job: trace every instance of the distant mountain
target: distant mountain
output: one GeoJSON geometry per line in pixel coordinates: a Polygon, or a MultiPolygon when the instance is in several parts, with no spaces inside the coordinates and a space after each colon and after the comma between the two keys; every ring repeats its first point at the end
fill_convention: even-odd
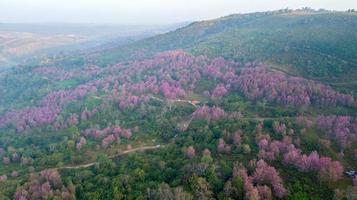
{"type": "Polygon", "coordinates": [[[71,54],[75,51],[100,47],[99,49],[111,47],[115,44],[117,46],[167,32],[186,25],[185,23],[181,24],[159,25],[147,25],[145,26],[133,25],[87,24],[46,23],[0,23],[0,68],[8,67],[18,64],[28,64],[28,59],[40,58],[49,54],[62,54],[64,51],[71,54]]]}
{"type": "MultiPolygon", "coordinates": [[[[175,49],[183,49],[197,55],[203,54],[213,57],[221,56],[227,59],[243,62],[252,61],[259,61],[269,64],[276,69],[282,70],[286,72],[331,83],[343,84],[347,81],[356,80],[357,70],[357,12],[350,12],[316,11],[305,9],[303,10],[283,10],[271,12],[263,12],[247,14],[236,14],[213,20],[197,22],[171,32],[140,41],[118,48],[113,48],[89,56],[95,63],[104,65],[134,58],[151,56],[157,52],[175,49]]],[[[357,87],[355,82],[352,87],[357,87]]]]}

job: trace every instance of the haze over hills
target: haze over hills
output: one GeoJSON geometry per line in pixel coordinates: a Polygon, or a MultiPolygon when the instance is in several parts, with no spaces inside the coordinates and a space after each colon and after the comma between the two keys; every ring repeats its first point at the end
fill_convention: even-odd
{"type": "Polygon", "coordinates": [[[169,31],[181,26],[185,24],[161,25],[147,25],[145,26],[100,24],[80,24],[58,23],[0,23],[0,68],[12,66],[19,64],[29,63],[29,59],[33,59],[36,57],[44,58],[50,54],[59,54],[65,52],[67,53],[86,49],[98,47],[102,45],[117,45],[127,43],[169,31]]]}
{"type": "Polygon", "coordinates": [[[164,27],[121,27],[65,25],[63,30],[55,25],[0,25],[6,29],[0,42],[5,45],[0,50],[27,54],[31,59],[0,73],[0,200],[31,200],[59,199],[64,200],[110,200],[143,199],[166,200],[231,200],[317,200],[356,199],[357,195],[357,48],[357,15],[355,11],[341,12],[303,8],[296,10],[283,10],[231,15],[217,19],[164,27]],[[70,42],[62,38],[74,38],[70,42]]]}

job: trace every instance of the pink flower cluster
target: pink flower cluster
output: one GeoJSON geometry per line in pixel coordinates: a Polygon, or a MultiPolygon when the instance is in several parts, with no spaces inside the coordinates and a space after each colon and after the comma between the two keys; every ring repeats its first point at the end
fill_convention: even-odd
{"type": "Polygon", "coordinates": [[[28,182],[23,186],[17,188],[13,198],[15,200],[34,200],[48,198],[55,198],[55,199],[59,198],[65,200],[70,200],[73,194],[71,194],[70,189],[66,188],[63,184],[59,173],[55,170],[46,170],[39,173],[33,173],[31,174],[28,182]],[[60,196],[55,196],[58,195],[60,196]]]}
{"type": "Polygon", "coordinates": [[[218,85],[214,88],[212,92],[212,96],[210,96],[214,99],[219,99],[223,97],[224,95],[228,93],[228,91],[224,85],[222,84],[220,84],[218,85]]]}
{"type": "Polygon", "coordinates": [[[196,153],[196,152],[193,146],[189,146],[186,150],[185,153],[187,158],[191,159],[195,157],[196,153]]]}
{"type": "Polygon", "coordinates": [[[256,164],[256,168],[252,176],[248,176],[247,171],[243,166],[234,166],[233,172],[233,176],[239,176],[243,179],[244,185],[245,195],[246,199],[263,199],[269,197],[272,193],[270,188],[266,185],[271,185],[274,192],[274,196],[278,198],[282,198],[286,196],[288,192],[283,185],[283,181],[278,172],[274,167],[269,165],[263,160],[259,160],[256,164]]]}
{"type": "Polygon", "coordinates": [[[193,118],[196,119],[202,119],[216,121],[222,118],[228,117],[224,110],[220,108],[215,106],[213,107],[209,107],[205,105],[196,110],[192,115],[193,118]]]}
{"type": "Polygon", "coordinates": [[[224,140],[225,139],[220,138],[218,141],[217,147],[217,151],[220,152],[230,153],[231,149],[231,146],[226,144],[224,140]]]}
{"type": "Polygon", "coordinates": [[[53,123],[61,111],[61,108],[68,103],[82,98],[90,92],[96,91],[96,89],[93,85],[89,84],[79,86],[73,90],[63,90],[52,92],[50,93],[41,100],[41,104],[37,107],[27,108],[20,110],[6,113],[5,115],[0,117],[0,127],[5,125],[9,123],[15,123],[17,130],[21,132],[27,129],[53,123]]]}
{"type": "Polygon", "coordinates": [[[268,165],[264,160],[259,160],[256,165],[256,168],[254,173],[252,177],[254,182],[258,183],[259,184],[270,184],[272,185],[275,196],[279,198],[283,198],[287,193],[287,190],[284,188],[282,179],[279,175],[278,171],[273,167],[268,165]]]}
{"type": "Polygon", "coordinates": [[[91,110],[88,110],[86,107],[85,109],[81,114],[81,120],[84,121],[88,120],[90,118],[96,113],[97,113],[98,110],[95,108],[91,110]]]}
{"type": "Polygon", "coordinates": [[[286,140],[282,141],[270,141],[266,138],[261,138],[258,144],[260,150],[259,153],[259,157],[263,159],[270,160],[276,160],[282,153],[283,157],[283,163],[287,165],[291,165],[295,167],[302,172],[317,172],[321,180],[332,181],[336,181],[342,177],[343,173],[343,166],[337,161],[332,161],[332,159],[328,157],[320,157],[316,151],[309,154],[311,155],[302,154],[302,151],[286,140]]]}
{"type": "Polygon", "coordinates": [[[308,156],[305,154],[301,154],[301,150],[297,149],[292,145],[290,145],[288,149],[288,151],[284,156],[284,160],[282,161],[286,164],[294,165],[299,170],[304,172],[313,171],[317,171],[319,175],[320,179],[324,180],[325,181],[331,181],[333,182],[338,180],[342,177],[344,169],[342,165],[337,161],[332,161],[332,159],[328,157],[321,157],[321,159],[317,153],[318,152],[313,152],[308,156]]]}
{"type": "Polygon", "coordinates": [[[108,127],[104,129],[101,130],[97,129],[86,129],[83,134],[86,137],[91,137],[96,139],[100,138],[104,138],[102,140],[102,147],[105,148],[106,148],[115,141],[120,139],[121,138],[130,139],[132,135],[132,133],[130,129],[126,129],[122,128],[119,126],[111,126],[113,127],[108,127]]]}
{"type": "Polygon", "coordinates": [[[238,78],[232,81],[232,84],[248,98],[252,100],[265,99],[287,105],[302,106],[307,106],[311,104],[322,106],[334,106],[338,105],[345,106],[352,106],[356,104],[352,96],[339,93],[331,89],[330,87],[301,78],[295,77],[290,77],[278,72],[268,72],[265,68],[259,67],[257,68],[243,68],[238,78]]]}
{"type": "Polygon", "coordinates": [[[123,95],[119,97],[119,106],[121,109],[132,108],[139,106],[140,104],[148,102],[150,99],[150,97],[148,96],[143,95],[139,96],[134,95],[130,94],[128,94],[125,96],[123,95]]]}
{"type": "Polygon", "coordinates": [[[296,123],[301,126],[309,128],[311,128],[314,124],[313,120],[308,117],[302,116],[298,116],[296,119],[296,123]]]}
{"type": "Polygon", "coordinates": [[[318,128],[326,132],[330,138],[336,140],[338,143],[341,150],[343,150],[346,146],[350,146],[351,142],[356,141],[357,133],[357,119],[347,116],[318,116],[316,121],[317,125],[318,128]]]}
{"type": "Polygon", "coordinates": [[[81,137],[79,141],[76,145],[76,149],[79,151],[86,143],[86,139],[83,137],[81,137]]]}
{"type": "Polygon", "coordinates": [[[284,134],[282,135],[286,134],[286,125],[284,123],[280,123],[276,121],[274,121],[272,126],[275,133],[284,134]]]}

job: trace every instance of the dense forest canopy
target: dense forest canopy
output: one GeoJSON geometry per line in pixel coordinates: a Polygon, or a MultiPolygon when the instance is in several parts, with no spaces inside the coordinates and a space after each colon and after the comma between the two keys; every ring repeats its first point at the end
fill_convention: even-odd
{"type": "Polygon", "coordinates": [[[30,200],[45,199],[172,199],[178,200],[201,199],[300,199],[356,199],[357,187],[357,129],[356,71],[357,17],[355,11],[337,12],[322,10],[316,11],[307,9],[287,10],[234,15],[208,21],[196,22],[172,32],[108,49],[48,58],[48,62],[14,67],[0,74],[0,199],[30,200]]]}

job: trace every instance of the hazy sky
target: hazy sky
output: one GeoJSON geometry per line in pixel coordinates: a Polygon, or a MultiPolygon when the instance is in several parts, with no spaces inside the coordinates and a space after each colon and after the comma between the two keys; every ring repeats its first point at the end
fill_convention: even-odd
{"type": "Polygon", "coordinates": [[[0,0],[0,22],[67,22],[106,23],[129,24],[158,24],[197,20],[214,18],[234,13],[242,13],[258,11],[274,10],[284,8],[299,8],[304,7],[321,8],[337,10],[345,10],[349,8],[357,8],[357,0],[0,0]]]}

